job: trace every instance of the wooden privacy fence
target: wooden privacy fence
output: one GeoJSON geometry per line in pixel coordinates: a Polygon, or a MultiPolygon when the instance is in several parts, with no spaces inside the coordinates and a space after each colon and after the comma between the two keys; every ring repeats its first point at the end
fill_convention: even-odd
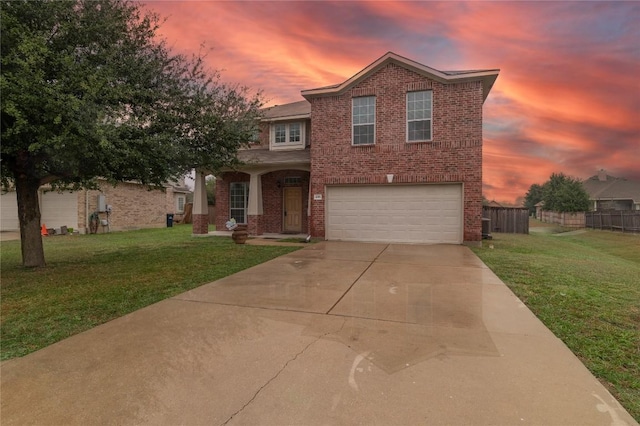
{"type": "Polygon", "coordinates": [[[564,228],[581,229],[585,227],[585,212],[559,212],[543,210],[539,212],[538,218],[543,222],[559,225],[564,228]]]}
{"type": "Polygon", "coordinates": [[[490,232],[512,233],[529,234],[529,212],[528,208],[496,207],[487,206],[483,206],[483,218],[490,219],[490,232]]]}
{"type": "Polygon", "coordinates": [[[586,228],[601,229],[618,230],[631,233],[640,232],[640,211],[625,210],[621,211],[604,211],[586,212],[586,228]]]}

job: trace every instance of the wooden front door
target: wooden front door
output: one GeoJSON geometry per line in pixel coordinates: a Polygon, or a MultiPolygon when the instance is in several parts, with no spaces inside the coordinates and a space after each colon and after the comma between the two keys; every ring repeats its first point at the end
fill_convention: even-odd
{"type": "Polygon", "coordinates": [[[302,192],[300,187],[285,187],[284,189],[283,230],[285,232],[298,233],[302,232],[302,192]]]}

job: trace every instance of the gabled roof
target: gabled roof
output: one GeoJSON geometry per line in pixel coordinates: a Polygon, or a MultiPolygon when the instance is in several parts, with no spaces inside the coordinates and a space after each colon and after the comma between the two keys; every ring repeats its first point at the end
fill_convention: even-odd
{"type": "Polygon", "coordinates": [[[452,83],[470,81],[482,81],[483,87],[483,99],[486,99],[499,73],[499,69],[456,71],[442,71],[434,69],[391,52],[389,52],[344,82],[339,84],[307,90],[302,90],[301,95],[307,99],[318,96],[339,95],[368,77],[389,63],[393,63],[429,78],[442,83],[452,83]]]}
{"type": "Polygon", "coordinates": [[[618,178],[607,175],[595,175],[582,182],[583,187],[588,194],[591,200],[632,200],[636,203],[640,203],[640,181],[629,180],[622,178],[618,178]]]}
{"type": "Polygon", "coordinates": [[[271,121],[291,119],[310,118],[311,106],[307,100],[300,101],[271,107],[264,109],[264,114],[263,121],[271,121]]]}

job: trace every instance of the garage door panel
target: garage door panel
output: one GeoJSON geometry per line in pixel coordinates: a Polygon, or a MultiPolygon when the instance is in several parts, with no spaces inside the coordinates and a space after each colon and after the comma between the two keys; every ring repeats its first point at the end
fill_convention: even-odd
{"type": "Polygon", "coordinates": [[[462,184],[444,185],[430,185],[359,186],[327,187],[327,238],[337,240],[375,241],[429,243],[462,243],[462,184]]]}
{"type": "Polygon", "coordinates": [[[4,193],[0,195],[0,231],[14,231],[19,229],[19,225],[17,204],[16,191],[9,191],[11,192],[4,193]]]}
{"type": "Polygon", "coordinates": [[[55,192],[46,192],[42,194],[41,201],[41,223],[45,224],[48,228],[57,228],[64,226],[74,228],[78,228],[78,197],[77,193],[67,192],[59,193],[55,192]]]}

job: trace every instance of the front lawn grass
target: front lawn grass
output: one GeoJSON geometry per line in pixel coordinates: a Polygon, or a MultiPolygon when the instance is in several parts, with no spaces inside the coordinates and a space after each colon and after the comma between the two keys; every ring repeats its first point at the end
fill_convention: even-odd
{"type": "Polygon", "coordinates": [[[482,248],[473,248],[475,252],[545,324],[560,339],[578,356],[585,365],[616,397],[635,419],[640,421],[640,235],[588,230],[584,233],[571,235],[553,234],[532,234],[528,235],[494,234],[492,241],[485,241],[482,248]]]}
{"type": "Polygon", "coordinates": [[[1,271],[0,340],[0,358],[4,360],[25,355],[63,339],[151,304],[298,249],[294,247],[236,245],[227,237],[192,237],[192,226],[179,225],[172,228],[152,229],[104,234],[44,237],[44,242],[47,267],[39,269],[26,269],[21,266],[20,241],[3,241],[0,250],[1,271]]]}

